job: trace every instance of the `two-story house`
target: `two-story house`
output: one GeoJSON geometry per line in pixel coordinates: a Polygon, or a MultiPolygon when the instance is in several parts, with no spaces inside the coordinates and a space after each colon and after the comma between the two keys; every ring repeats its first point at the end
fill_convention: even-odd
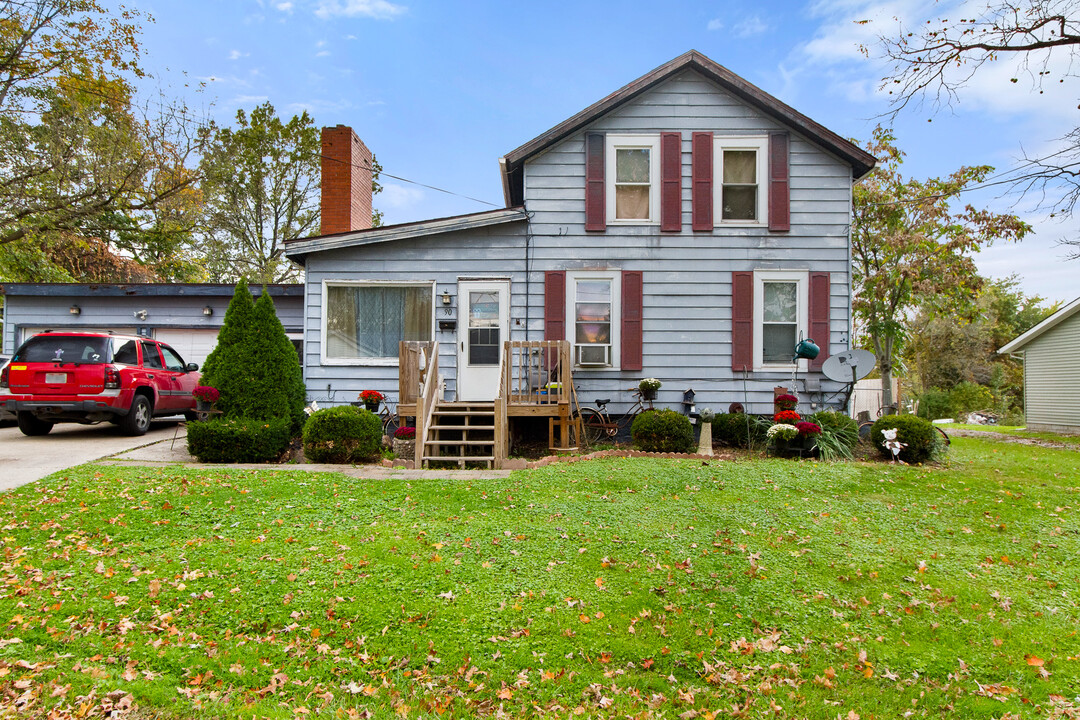
{"type": "Polygon", "coordinates": [[[825,357],[848,348],[851,328],[850,229],[853,183],[873,170],[876,158],[693,50],[648,73],[500,159],[506,209],[371,229],[358,224],[370,217],[370,154],[349,127],[324,129],[323,235],[290,243],[287,253],[306,267],[305,378],[310,396],[333,402],[353,401],[360,390],[370,388],[395,396],[411,411],[418,362],[432,364],[429,357],[399,358],[399,342],[438,343],[437,361],[446,400],[509,402],[509,416],[531,414],[515,406],[515,400],[544,398],[550,404],[575,402],[566,384],[572,381],[583,404],[607,395],[616,414],[631,404],[629,389],[645,376],[664,382],[656,404],[681,409],[684,390],[693,388],[698,405],[721,411],[738,401],[750,412],[770,412],[774,387],[795,379],[806,407],[835,405],[840,386],[819,373],[825,357]],[[793,362],[794,348],[801,338],[812,338],[822,349],[816,360],[793,362]]]}

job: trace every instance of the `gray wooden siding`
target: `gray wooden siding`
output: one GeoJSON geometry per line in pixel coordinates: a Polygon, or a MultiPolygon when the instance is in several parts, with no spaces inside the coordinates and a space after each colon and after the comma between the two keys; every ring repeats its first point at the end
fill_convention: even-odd
{"type": "Polygon", "coordinates": [[[1025,413],[1028,426],[1032,428],[1080,433],[1080,422],[1077,417],[1076,408],[1080,406],[1080,313],[1063,321],[1028,344],[1024,349],[1025,391],[1025,413]]]}
{"type": "MultiPolygon", "coordinates": [[[[604,234],[584,232],[584,132],[571,137],[529,162],[525,169],[525,195],[534,245],[530,307],[535,309],[529,337],[542,337],[543,271],[602,266],[643,272],[643,371],[578,371],[575,376],[585,402],[600,394],[628,402],[627,390],[641,376],[655,376],[664,382],[658,397],[660,404],[679,408],[684,389],[693,388],[699,406],[721,411],[737,400],[756,413],[770,411],[773,386],[790,382],[791,372],[734,374],[731,369],[731,272],[753,270],[828,271],[831,275],[831,337],[814,339],[834,353],[847,349],[850,318],[849,227],[851,212],[851,168],[798,134],[792,134],[790,156],[791,232],[770,234],[765,228],[717,228],[711,233],[691,232],[691,131],[708,130],[719,136],[759,135],[786,128],[751,109],[693,71],[686,71],[632,102],[606,115],[588,130],[609,133],[682,131],[682,233],[660,233],[658,226],[609,226],[604,234]]],[[[840,386],[818,375],[826,394],[809,399],[825,402],[840,386]]]]}
{"type": "MultiPolygon", "coordinates": [[[[609,227],[606,233],[584,233],[584,133],[576,134],[525,164],[525,184],[529,260],[526,274],[526,229],[522,223],[314,254],[307,260],[306,380],[310,397],[325,403],[350,402],[366,387],[397,395],[397,368],[320,364],[323,280],[400,280],[435,281],[437,296],[448,290],[456,297],[456,282],[462,275],[511,277],[513,339],[543,339],[544,271],[604,268],[643,271],[643,371],[579,370],[574,375],[582,404],[599,397],[612,397],[612,411],[625,411],[631,399],[628,390],[644,375],[662,379],[658,404],[681,409],[682,391],[694,388],[698,406],[724,412],[731,402],[743,402],[751,412],[769,412],[773,386],[790,381],[790,372],[734,374],[731,369],[731,272],[750,270],[826,271],[831,273],[831,336],[814,339],[836,353],[848,348],[850,291],[848,227],[851,213],[851,168],[796,133],[791,136],[791,232],[771,234],[763,228],[717,228],[711,233],[692,233],[690,192],[691,130],[709,130],[721,135],[759,135],[784,128],[723,92],[693,71],[686,71],[601,119],[591,129],[606,132],[656,132],[677,130],[683,133],[683,232],[661,234],[657,226],[609,227]]],[[[455,397],[456,333],[435,331],[442,345],[440,368],[447,381],[447,397],[455,397]]],[[[806,396],[802,411],[812,410],[810,402],[835,404],[839,385],[816,375],[825,393],[806,396]]]]}
{"type": "MultiPolygon", "coordinates": [[[[388,395],[396,402],[398,394],[398,370],[396,366],[364,366],[321,363],[321,331],[324,307],[323,286],[324,281],[400,281],[435,282],[437,297],[448,291],[455,300],[450,315],[446,315],[440,302],[435,305],[438,320],[457,320],[457,283],[459,278],[509,278],[511,282],[511,339],[525,339],[525,228],[523,222],[476,230],[368,245],[308,256],[306,267],[305,344],[305,377],[309,398],[324,404],[340,404],[354,401],[363,389],[375,389],[388,395]]],[[[447,398],[453,398],[456,391],[456,331],[436,331],[434,339],[440,342],[439,370],[447,382],[447,398]]]]}

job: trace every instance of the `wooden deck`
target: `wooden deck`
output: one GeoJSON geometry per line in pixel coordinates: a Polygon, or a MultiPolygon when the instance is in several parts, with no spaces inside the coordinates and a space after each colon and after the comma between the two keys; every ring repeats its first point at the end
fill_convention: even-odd
{"type": "MultiPolygon", "coordinates": [[[[414,461],[416,468],[438,460],[458,462],[463,466],[466,462],[483,461],[496,468],[501,467],[509,452],[511,418],[549,417],[549,448],[565,452],[576,449],[573,440],[581,434],[573,432],[577,403],[572,377],[570,343],[566,341],[505,341],[499,387],[492,405],[476,411],[494,418],[494,434],[489,455],[472,455],[457,447],[457,454],[439,455],[440,449],[454,445],[440,431],[447,428],[432,422],[441,407],[448,405],[439,401],[438,342],[401,342],[399,349],[399,392],[398,415],[402,418],[415,418],[417,440],[414,461]]],[[[463,435],[462,445],[478,443],[465,440],[463,435]]]]}

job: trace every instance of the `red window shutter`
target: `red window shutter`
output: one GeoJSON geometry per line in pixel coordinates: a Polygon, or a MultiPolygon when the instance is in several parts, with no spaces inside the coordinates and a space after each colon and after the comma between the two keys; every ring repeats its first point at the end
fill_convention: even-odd
{"type": "Polygon", "coordinates": [[[824,362],[829,355],[828,349],[830,338],[830,274],[826,272],[815,272],[810,274],[808,315],[809,319],[809,338],[813,339],[820,348],[820,353],[810,364],[810,369],[814,371],[820,370],[824,362]]]}
{"type": "Polygon", "coordinates": [[[602,231],[606,230],[605,171],[605,135],[598,133],[587,133],[586,138],[586,178],[585,201],[585,231],[602,231]]]}
{"type": "Polygon", "coordinates": [[[790,231],[790,192],[789,169],[789,134],[785,133],[771,133],[769,137],[769,176],[768,217],[770,231],[790,231]]]}
{"type": "Polygon", "coordinates": [[[643,370],[642,336],[643,273],[639,271],[622,271],[621,332],[621,370],[643,370]]]}
{"type": "Polygon", "coordinates": [[[677,232],[681,230],[681,179],[682,172],[681,133],[675,132],[663,132],[661,138],[661,231],[677,232]]]}
{"type": "Polygon", "coordinates": [[[697,231],[711,231],[713,227],[713,191],[712,187],[713,167],[713,132],[694,132],[692,136],[692,230],[697,231]]]}
{"type": "Polygon", "coordinates": [[[566,290],[566,271],[546,271],[545,275],[544,324],[544,340],[566,340],[566,308],[565,304],[566,290]]]}
{"type": "Polygon", "coordinates": [[[754,283],[753,272],[732,272],[732,369],[736,371],[753,371],[753,308],[754,304],[753,293],[754,283]]]}

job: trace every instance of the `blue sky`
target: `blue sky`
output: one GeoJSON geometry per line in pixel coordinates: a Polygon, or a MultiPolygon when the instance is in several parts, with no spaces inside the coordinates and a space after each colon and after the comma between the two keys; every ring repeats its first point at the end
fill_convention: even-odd
{"type": "MultiPolygon", "coordinates": [[[[144,24],[142,63],[165,93],[185,96],[191,108],[229,125],[239,107],[248,109],[268,99],[284,117],[306,110],[318,125],[350,124],[375,153],[387,173],[490,203],[486,204],[387,178],[375,203],[392,223],[478,211],[503,204],[497,158],[655,67],[691,49],[698,50],[842,136],[865,140],[889,106],[877,88],[882,69],[857,48],[895,25],[964,10],[964,3],[912,0],[722,1],[523,2],[394,0],[127,0],[126,4],[152,14],[156,22],[144,24]]],[[[946,174],[962,165],[989,164],[1004,170],[1026,151],[1037,153],[1076,124],[1078,87],[1068,81],[1039,96],[1025,76],[1015,85],[1007,80],[1017,72],[1005,62],[983,68],[953,107],[932,114],[930,107],[906,111],[893,122],[900,147],[907,152],[906,173],[918,177],[946,174]]],[[[1025,291],[1056,300],[1075,299],[1080,261],[1064,263],[1057,239],[1075,235],[1080,222],[1049,220],[1026,198],[999,197],[997,189],[971,195],[972,203],[1018,213],[1036,226],[1036,234],[1021,245],[985,249],[977,261],[983,273],[995,278],[1019,272],[1025,291]]]]}

